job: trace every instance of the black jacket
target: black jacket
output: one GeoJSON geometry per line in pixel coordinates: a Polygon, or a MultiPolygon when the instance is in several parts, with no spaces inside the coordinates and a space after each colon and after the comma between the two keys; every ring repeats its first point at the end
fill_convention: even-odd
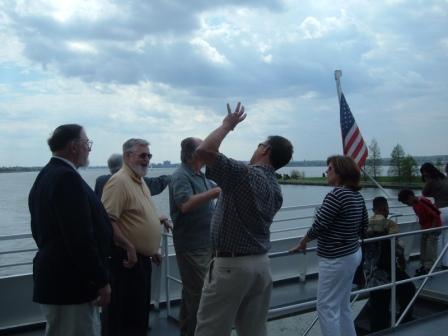
{"type": "Polygon", "coordinates": [[[33,271],[34,287],[33,300],[40,303],[49,304],[77,304],[91,301],[97,297],[98,290],[108,284],[108,261],[112,244],[112,228],[107,214],[100,201],[91,189],[77,172],[65,162],[53,157],[48,164],[40,171],[33,185],[29,195],[29,208],[31,216],[31,230],[38,249],[33,261],[33,271]]]}

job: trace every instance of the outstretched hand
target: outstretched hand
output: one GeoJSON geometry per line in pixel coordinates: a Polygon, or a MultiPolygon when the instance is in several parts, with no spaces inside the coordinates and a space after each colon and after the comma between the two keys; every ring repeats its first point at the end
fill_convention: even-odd
{"type": "Polygon", "coordinates": [[[244,113],[244,107],[239,101],[233,113],[229,104],[228,102],[227,105],[227,109],[228,113],[226,117],[225,117],[223,121],[223,125],[230,130],[232,130],[241,122],[246,118],[246,113],[244,113]]]}

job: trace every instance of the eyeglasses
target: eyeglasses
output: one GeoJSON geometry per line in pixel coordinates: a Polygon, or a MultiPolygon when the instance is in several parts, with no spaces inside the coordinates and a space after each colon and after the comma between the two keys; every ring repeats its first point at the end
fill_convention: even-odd
{"type": "Polygon", "coordinates": [[[332,166],[328,166],[327,168],[327,172],[334,170],[333,169],[333,167],[332,166]]]}
{"type": "Polygon", "coordinates": [[[148,160],[152,160],[151,159],[153,155],[149,153],[142,153],[138,155],[139,158],[144,159],[148,158],[148,160]]]}
{"type": "Polygon", "coordinates": [[[259,143],[258,146],[259,148],[261,146],[270,148],[271,146],[269,144],[263,143],[259,143]]]}
{"type": "Polygon", "coordinates": [[[86,144],[89,151],[92,149],[93,141],[85,139],[78,139],[78,141],[83,143],[86,144]]]}

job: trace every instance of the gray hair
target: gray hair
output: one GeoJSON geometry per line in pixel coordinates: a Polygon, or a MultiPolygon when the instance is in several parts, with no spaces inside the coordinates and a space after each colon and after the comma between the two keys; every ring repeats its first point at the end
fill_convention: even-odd
{"type": "Polygon", "coordinates": [[[184,139],[183,139],[181,143],[181,162],[184,163],[188,163],[193,159],[196,148],[199,146],[198,139],[193,137],[189,137],[184,139]]]}
{"type": "Polygon", "coordinates": [[[112,154],[109,158],[107,162],[109,169],[111,174],[115,174],[122,166],[123,159],[121,154],[112,154]]]}
{"type": "Polygon", "coordinates": [[[150,144],[149,142],[143,139],[136,138],[132,138],[128,140],[123,144],[123,153],[133,152],[137,146],[149,146],[150,144]]]}

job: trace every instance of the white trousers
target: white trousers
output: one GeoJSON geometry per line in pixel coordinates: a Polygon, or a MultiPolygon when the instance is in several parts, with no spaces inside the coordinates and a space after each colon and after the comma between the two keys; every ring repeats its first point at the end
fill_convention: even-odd
{"type": "MultiPolygon", "coordinates": [[[[444,229],[446,230],[443,230],[439,237],[438,244],[438,254],[439,256],[442,251],[443,247],[447,244],[448,244],[448,229],[444,229]]],[[[441,212],[442,226],[448,226],[448,207],[445,207],[440,209],[441,212]]],[[[448,252],[446,252],[443,257],[441,261],[440,265],[444,266],[448,266],[448,252]]]]}
{"type": "Polygon", "coordinates": [[[352,315],[352,311],[350,303],[350,295],[352,287],[353,277],[357,267],[361,261],[361,251],[360,248],[357,252],[343,257],[332,259],[320,257],[318,265],[319,271],[317,301],[317,309],[321,331],[323,336],[356,336],[352,315]]]}
{"type": "Polygon", "coordinates": [[[57,305],[41,304],[41,309],[47,321],[45,335],[48,336],[100,336],[101,332],[101,328],[99,314],[99,308],[92,303],[83,303],[85,304],[63,305],[57,305]]]}

